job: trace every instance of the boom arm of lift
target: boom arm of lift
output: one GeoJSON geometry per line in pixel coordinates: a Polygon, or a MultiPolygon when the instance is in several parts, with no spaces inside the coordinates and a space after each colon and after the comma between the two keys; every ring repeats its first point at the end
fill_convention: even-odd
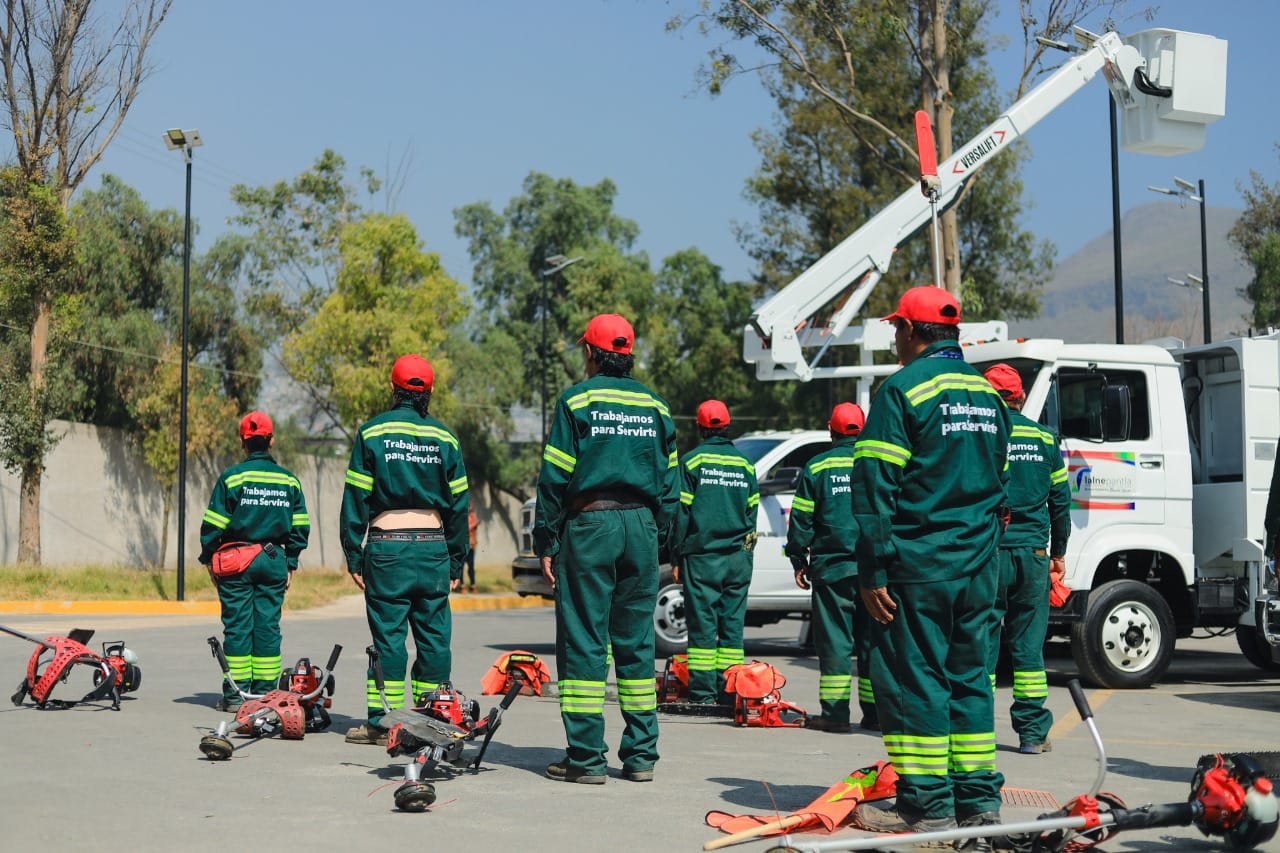
{"type": "MultiPolygon", "coordinates": [[[[888,325],[877,322],[851,329],[850,324],[888,268],[897,247],[930,221],[931,212],[929,200],[914,183],[880,212],[756,309],[744,331],[744,360],[755,365],[760,380],[866,377],[891,373],[897,366],[871,364],[871,351],[887,348],[893,334],[888,325]],[[863,364],[821,367],[817,364],[831,345],[859,345],[863,364]],[[809,322],[818,311],[835,300],[847,288],[849,292],[826,325],[817,328],[809,322]],[[811,361],[806,359],[805,350],[818,348],[811,361]]],[[[1138,50],[1112,31],[1097,37],[1078,30],[1077,37],[1093,41],[937,167],[941,181],[937,203],[942,210],[954,202],[967,181],[981,165],[1004,150],[1103,70],[1115,101],[1122,107],[1134,104],[1134,74],[1147,64],[1138,50]]],[[[962,325],[961,340],[1007,338],[1007,323],[996,322],[962,325]]]]}

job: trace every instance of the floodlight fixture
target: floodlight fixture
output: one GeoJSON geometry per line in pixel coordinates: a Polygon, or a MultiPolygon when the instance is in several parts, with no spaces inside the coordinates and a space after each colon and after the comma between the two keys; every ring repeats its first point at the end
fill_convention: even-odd
{"type": "Polygon", "coordinates": [[[194,129],[184,131],[180,129],[170,129],[162,135],[168,150],[187,149],[202,146],[202,141],[199,131],[194,129]]]}

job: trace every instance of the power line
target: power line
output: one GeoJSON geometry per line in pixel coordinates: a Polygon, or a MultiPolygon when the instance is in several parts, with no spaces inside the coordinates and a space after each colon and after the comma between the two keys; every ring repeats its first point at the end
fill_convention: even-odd
{"type": "MultiPolygon", "coordinates": [[[[140,358],[165,364],[180,364],[179,360],[166,358],[138,351],[104,345],[73,338],[65,338],[66,341],[89,348],[140,358]]],[[[259,378],[258,374],[231,370],[197,363],[189,362],[190,365],[203,370],[225,376],[235,376],[254,379],[259,378]]],[[[0,321],[0,327],[16,331],[25,334],[29,333],[28,329],[0,321]]]]}

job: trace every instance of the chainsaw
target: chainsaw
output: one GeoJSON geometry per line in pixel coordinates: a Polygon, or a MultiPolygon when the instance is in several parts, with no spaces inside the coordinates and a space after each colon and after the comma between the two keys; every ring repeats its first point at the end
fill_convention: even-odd
{"type": "Polygon", "coordinates": [[[26,676],[10,699],[15,706],[21,706],[29,694],[39,709],[66,708],[82,702],[95,702],[110,698],[112,710],[119,711],[121,695],[131,692],[140,687],[141,675],[136,654],[119,641],[102,643],[103,651],[101,655],[86,647],[95,632],[89,629],[73,629],[66,637],[50,636],[43,639],[0,625],[0,631],[38,645],[28,662],[26,676]],[[88,666],[93,670],[93,689],[78,700],[53,699],[50,695],[56,684],[67,682],[72,667],[78,664],[88,666]]]}
{"type": "Polygon", "coordinates": [[[509,673],[509,686],[500,703],[481,719],[478,701],[468,699],[447,682],[433,690],[415,697],[415,708],[389,709],[385,697],[383,675],[377,650],[370,645],[366,650],[371,671],[385,712],[381,725],[388,728],[387,751],[389,756],[411,755],[412,759],[405,767],[403,782],[395,791],[395,806],[404,811],[423,812],[437,799],[434,784],[423,780],[422,775],[444,765],[453,768],[467,768],[477,771],[506,710],[525,685],[523,670],[513,667],[509,673]],[[463,757],[464,745],[482,737],[482,742],[473,760],[463,757]]]}
{"type": "Polygon", "coordinates": [[[258,738],[279,734],[282,739],[302,739],[306,733],[323,731],[331,725],[329,712],[335,687],[333,672],[342,649],[341,645],[335,644],[325,668],[313,665],[308,658],[301,658],[295,666],[281,673],[276,689],[260,695],[247,692],[231,677],[228,663],[217,637],[210,637],[207,641],[227,680],[243,699],[234,719],[220,723],[214,733],[203,736],[198,748],[210,760],[220,761],[230,759],[234,750],[228,735],[235,734],[258,738]]]}

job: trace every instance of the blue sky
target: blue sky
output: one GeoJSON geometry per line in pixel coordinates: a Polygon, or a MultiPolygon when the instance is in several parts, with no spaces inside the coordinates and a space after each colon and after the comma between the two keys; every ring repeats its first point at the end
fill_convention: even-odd
{"type": "MultiPolygon", "coordinates": [[[[160,134],[168,127],[199,128],[205,145],[195,151],[192,206],[199,228],[194,250],[206,251],[233,211],[227,195],[233,183],[263,184],[294,177],[329,147],[351,163],[384,171],[408,157],[407,177],[397,202],[454,277],[469,284],[472,272],[465,245],[453,235],[453,209],[483,199],[501,210],[531,170],[592,184],[608,176],[619,188],[616,211],[636,221],[652,263],[689,245],[699,247],[733,279],[748,278],[751,263],[733,238],[732,223],[756,221],[741,189],[760,162],[749,133],[772,122],[772,105],[753,78],[740,78],[715,100],[697,90],[694,75],[711,43],[691,30],[668,35],[665,21],[696,6],[696,0],[556,0],[540,3],[377,0],[356,6],[335,0],[177,2],[157,36],[151,54],[156,66],[106,157],[85,184],[92,188],[108,170],[137,188],[153,207],[183,208],[182,156],[165,150],[160,134]]],[[[1205,179],[1210,206],[1241,207],[1237,186],[1253,168],[1276,180],[1280,116],[1270,103],[1269,62],[1280,5],[1269,0],[1170,0],[1130,5],[1160,8],[1153,20],[1121,23],[1122,34],[1155,25],[1210,34],[1229,40],[1228,117],[1209,127],[1206,150],[1174,159],[1121,153],[1122,208],[1157,201],[1147,184],[1172,186],[1172,178],[1205,179]]],[[[1106,88],[1100,77],[1026,135],[1032,158],[1023,173],[1032,207],[1023,225],[1058,244],[1061,259],[1110,227],[1110,183],[1106,88]]],[[[991,56],[1002,88],[1012,90],[1022,53],[1012,0],[1005,0],[991,30],[1008,41],[991,56]]]]}

